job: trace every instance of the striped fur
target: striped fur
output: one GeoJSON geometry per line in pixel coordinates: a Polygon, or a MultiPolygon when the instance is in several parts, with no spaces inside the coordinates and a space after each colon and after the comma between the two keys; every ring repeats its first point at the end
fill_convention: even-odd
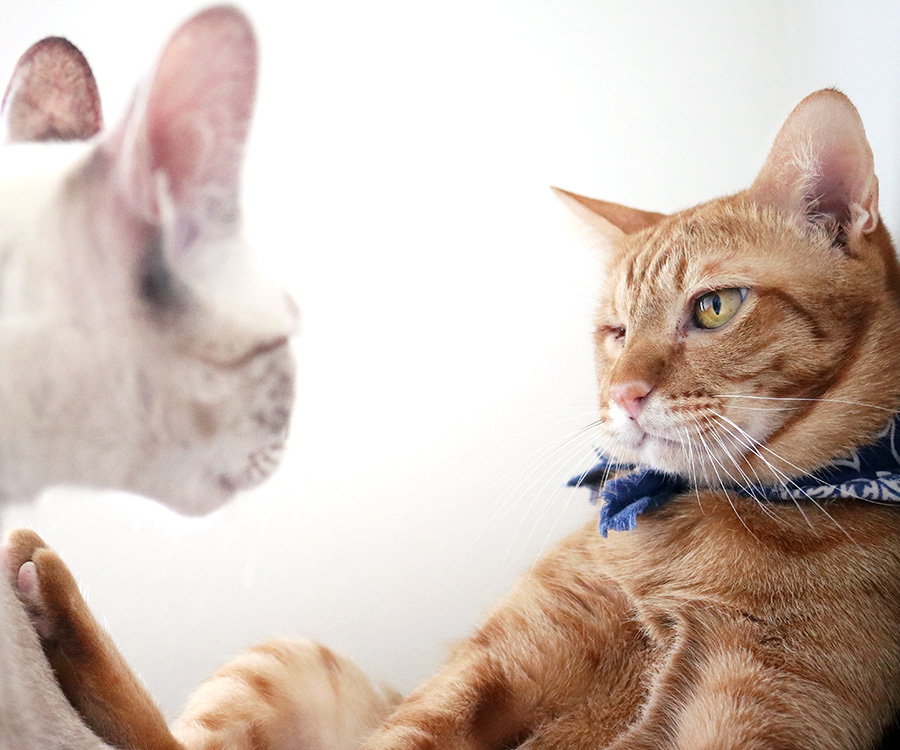
{"type": "Polygon", "coordinates": [[[361,738],[380,722],[398,697],[391,693],[379,694],[356,666],[323,646],[309,641],[273,640],[248,651],[216,672],[191,697],[185,710],[173,727],[173,733],[185,748],[201,750],[257,750],[272,748],[312,750],[341,750],[355,747],[361,738]]]}
{"type": "MultiPolygon", "coordinates": [[[[788,482],[867,441],[900,405],[900,265],[880,219],[871,153],[854,107],[838,92],[822,91],[802,102],[784,126],[757,181],[749,190],[666,217],[564,193],[565,197],[598,232],[607,255],[598,311],[596,345],[601,418],[598,437],[606,453],[686,476],[693,489],[639,520],[637,530],[600,537],[593,521],[551,550],[492,612],[482,627],[458,646],[442,670],[399,705],[363,746],[371,750],[551,750],[776,750],[862,750],[875,747],[900,704],[900,509],[853,500],[766,506],[727,489],[748,482],[788,482]],[[737,313],[720,328],[702,329],[693,321],[692,306],[707,291],[744,289],[737,313]]],[[[174,729],[182,747],[199,750],[353,747],[387,708],[356,669],[315,644],[274,642],[241,656],[202,685],[174,729]]],[[[41,586],[20,585],[50,643],[71,632],[72,614],[51,607],[53,581],[37,571],[41,586]]],[[[162,747],[146,735],[128,747],[162,747]]],[[[72,702],[99,700],[70,688],[72,702]]],[[[98,658],[88,658],[77,669],[95,671],[98,658]]]]}

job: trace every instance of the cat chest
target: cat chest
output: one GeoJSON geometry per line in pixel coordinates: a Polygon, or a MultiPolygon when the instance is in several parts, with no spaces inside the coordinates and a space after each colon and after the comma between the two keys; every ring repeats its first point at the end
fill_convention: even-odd
{"type": "Polygon", "coordinates": [[[668,638],[677,622],[691,619],[691,612],[708,609],[754,630],[764,623],[806,622],[811,613],[858,612],[868,612],[875,618],[900,617],[900,509],[856,503],[837,503],[817,512],[786,505],[764,509],[749,498],[725,498],[709,492],[674,499],[669,505],[640,517],[634,531],[610,532],[605,539],[595,532],[590,538],[599,574],[612,578],[630,600],[638,617],[657,638],[668,638]]]}

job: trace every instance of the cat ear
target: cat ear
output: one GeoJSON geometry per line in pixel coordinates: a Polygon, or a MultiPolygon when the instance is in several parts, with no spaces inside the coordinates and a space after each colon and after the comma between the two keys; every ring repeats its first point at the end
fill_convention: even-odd
{"type": "Polygon", "coordinates": [[[189,301],[183,327],[179,329],[183,345],[198,356],[221,363],[240,362],[247,352],[294,333],[297,311],[280,287],[256,268],[241,231],[239,200],[240,174],[256,91],[257,51],[255,36],[247,18],[235,8],[220,5],[201,12],[180,26],[166,45],[148,83],[140,89],[124,122],[100,145],[105,162],[111,163],[112,190],[120,200],[109,204],[114,212],[123,201],[149,239],[145,238],[141,292],[146,299],[169,307],[189,301]]]}
{"type": "Polygon", "coordinates": [[[766,162],[750,190],[751,196],[759,202],[793,213],[802,222],[824,222],[837,229],[871,232],[878,226],[878,182],[874,172],[874,160],[859,114],[848,98],[837,90],[827,89],[810,94],[792,112],[778,134],[766,162]]]}
{"type": "Polygon", "coordinates": [[[180,226],[176,243],[187,244],[198,235],[217,234],[216,230],[231,227],[237,218],[240,171],[256,90],[257,50],[254,33],[244,15],[232,7],[213,7],[191,18],[177,30],[163,51],[149,84],[139,91],[127,120],[111,141],[111,148],[117,152],[119,174],[126,200],[136,212],[153,225],[167,223],[180,226]]]}
{"type": "Polygon", "coordinates": [[[614,203],[597,200],[554,187],[554,192],[573,213],[581,221],[601,236],[608,244],[613,245],[626,235],[635,233],[652,226],[665,218],[664,214],[640,210],[614,203]]]}
{"type": "Polygon", "coordinates": [[[18,61],[0,107],[0,130],[4,142],[20,142],[54,140],[81,140],[90,138],[102,129],[102,112],[96,83],[89,65],[79,50],[64,38],[51,37],[40,41],[30,47],[18,61]]]}

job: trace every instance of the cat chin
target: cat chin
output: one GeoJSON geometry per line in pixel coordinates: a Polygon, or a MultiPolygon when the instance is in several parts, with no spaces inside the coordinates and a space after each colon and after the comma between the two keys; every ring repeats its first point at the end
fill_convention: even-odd
{"type": "Polygon", "coordinates": [[[680,474],[690,472],[690,465],[686,458],[686,452],[684,447],[681,443],[657,437],[648,436],[643,442],[638,452],[640,457],[637,463],[667,473],[676,473],[680,474]]]}
{"type": "Polygon", "coordinates": [[[234,497],[234,493],[223,484],[219,486],[211,486],[204,488],[202,492],[189,496],[183,493],[166,497],[158,494],[149,498],[179,516],[190,518],[205,516],[217,510],[234,497]]]}
{"type": "Polygon", "coordinates": [[[712,449],[712,457],[699,446],[686,447],[682,442],[646,434],[637,446],[616,456],[619,460],[652,469],[666,474],[680,476],[694,484],[704,484],[717,481],[716,468],[721,472],[720,466],[732,460],[712,449]]]}
{"type": "Polygon", "coordinates": [[[178,487],[168,487],[155,486],[136,490],[137,494],[147,497],[183,517],[200,517],[216,511],[234,497],[236,493],[250,489],[268,478],[270,472],[261,472],[249,479],[249,470],[247,476],[236,474],[211,474],[190,484],[185,484],[178,487]]]}

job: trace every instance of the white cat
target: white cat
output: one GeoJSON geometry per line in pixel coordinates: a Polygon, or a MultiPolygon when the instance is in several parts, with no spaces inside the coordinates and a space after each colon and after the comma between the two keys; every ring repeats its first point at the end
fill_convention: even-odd
{"type": "MultiPolygon", "coordinates": [[[[96,84],[79,50],[60,38],[40,41],[21,57],[3,103],[2,124],[5,143],[0,150],[0,502],[30,498],[49,485],[72,484],[123,489],[155,497],[183,513],[205,512],[269,475],[280,457],[293,398],[293,363],[287,343],[296,323],[296,309],[286,294],[254,273],[241,235],[238,202],[239,171],[255,92],[256,44],[247,20],[233,8],[212,8],[186,22],[168,43],[149,82],[139,90],[124,122],[104,134],[96,84]]],[[[34,633],[5,575],[0,578],[0,748],[15,750],[108,747],[86,729],[56,687],[34,633]]]]}

